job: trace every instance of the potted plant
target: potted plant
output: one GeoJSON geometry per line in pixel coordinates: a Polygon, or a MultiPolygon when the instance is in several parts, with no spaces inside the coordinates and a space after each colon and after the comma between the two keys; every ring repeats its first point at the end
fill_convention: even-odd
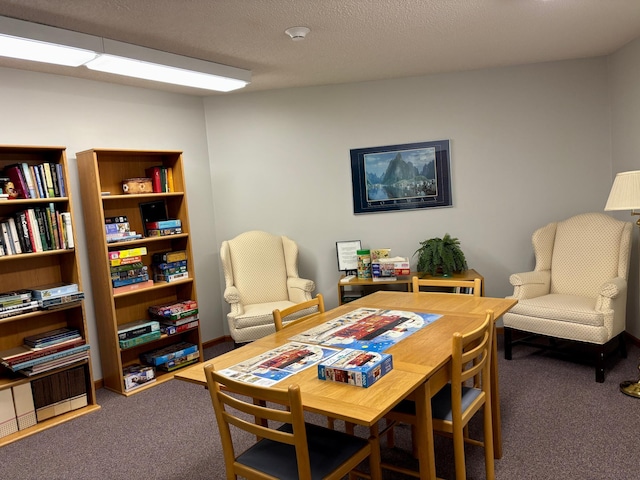
{"type": "Polygon", "coordinates": [[[418,256],[417,271],[423,273],[427,273],[431,275],[451,276],[452,273],[464,271],[468,268],[465,256],[460,247],[460,243],[457,238],[453,238],[447,233],[441,238],[436,237],[420,242],[421,247],[413,254],[418,256]]]}

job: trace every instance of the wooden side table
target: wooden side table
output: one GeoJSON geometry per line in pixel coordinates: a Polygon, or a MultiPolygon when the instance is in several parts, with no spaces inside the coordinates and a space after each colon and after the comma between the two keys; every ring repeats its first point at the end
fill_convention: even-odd
{"type": "Polygon", "coordinates": [[[340,281],[346,276],[342,275],[337,285],[338,293],[338,304],[341,305],[379,290],[412,291],[412,278],[415,274],[421,278],[437,278],[441,280],[473,280],[480,277],[482,283],[481,296],[484,296],[484,277],[473,269],[469,269],[464,272],[454,274],[450,277],[433,277],[429,275],[416,272],[412,272],[407,276],[400,276],[393,280],[384,280],[362,279],[355,278],[348,282],[340,281]]]}

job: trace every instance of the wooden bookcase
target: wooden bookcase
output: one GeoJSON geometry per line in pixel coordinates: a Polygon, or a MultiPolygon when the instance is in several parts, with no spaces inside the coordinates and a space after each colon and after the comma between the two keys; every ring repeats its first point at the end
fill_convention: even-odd
{"type": "MultiPolygon", "coordinates": [[[[25,253],[0,256],[0,291],[5,292],[61,282],[76,283],[82,292],[82,285],[78,253],[75,248],[43,251],[38,253],[25,253]]],[[[10,217],[21,210],[53,204],[58,212],[70,212],[75,246],[77,242],[65,147],[45,146],[0,146],[0,171],[12,164],[25,162],[30,165],[38,165],[44,163],[57,163],[61,165],[66,191],[66,197],[20,199],[0,200],[0,218],[10,217]]],[[[63,327],[76,327],[89,344],[84,301],[54,310],[41,310],[0,319],[0,352],[23,345],[24,337],[63,327]]],[[[0,446],[4,445],[98,409],[90,360],[86,360],[66,367],[56,369],[28,378],[0,366],[0,390],[4,390],[72,368],[82,364],[86,383],[87,406],[51,418],[13,434],[0,438],[0,446]]]]}
{"type": "Polygon", "coordinates": [[[123,368],[136,363],[142,363],[139,358],[142,353],[182,341],[198,345],[201,362],[203,357],[200,327],[169,336],[163,334],[160,339],[126,349],[120,349],[117,334],[119,325],[150,317],[148,311],[149,306],[184,300],[197,300],[184,175],[181,151],[153,151],[93,149],[77,153],[78,170],[80,175],[85,227],[91,264],[91,272],[95,313],[99,338],[100,352],[104,387],[124,395],[134,394],[173,378],[175,372],[163,372],[156,369],[156,381],[127,392],[124,388],[123,368]],[[151,260],[154,253],[176,250],[186,250],[189,278],[171,282],[155,283],[151,286],[114,295],[110,275],[109,251],[128,249],[145,246],[148,254],[143,257],[143,262],[151,269],[151,260]],[[156,200],[166,200],[168,218],[181,220],[183,233],[159,237],[145,237],[141,239],[107,244],[104,218],[126,216],[132,230],[140,233],[144,232],[139,203],[147,203],[156,200]],[[174,191],[165,193],[125,194],[122,187],[123,179],[144,178],[146,169],[155,166],[172,168],[174,191]]]}

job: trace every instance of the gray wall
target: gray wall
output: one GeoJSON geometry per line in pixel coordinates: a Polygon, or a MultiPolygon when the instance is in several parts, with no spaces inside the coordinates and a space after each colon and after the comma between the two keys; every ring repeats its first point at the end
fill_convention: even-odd
{"type": "Polygon", "coordinates": [[[505,296],[512,292],[508,275],[534,267],[530,236],[539,226],[582,212],[603,210],[611,182],[610,128],[606,57],[395,80],[213,97],[204,100],[210,153],[217,238],[223,241],[251,228],[289,235],[301,246],[301,274],[315,280],[329,307],[337,305],[335,241],[360,239],[365,247],[391,247],[393,255],[412,257],[421,240],[447,233],[459,238],[470,265],[486,277],[486,295],[505,296]],[[453,207],[360,215],[353,214],[349,149],[435,140],[450,139],[453,207]]]}

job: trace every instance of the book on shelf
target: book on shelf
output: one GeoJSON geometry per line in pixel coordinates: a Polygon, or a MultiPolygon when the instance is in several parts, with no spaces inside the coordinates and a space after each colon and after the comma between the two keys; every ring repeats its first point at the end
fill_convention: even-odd
{"type": "Polygon", "coordinates": [[[148,237],[157,237],[174,235],[183,233],[181,227],[169,227],[171,228],[159,229],[147,229],[146,233],[148,237]]]}
{"type": "Polygon", "coordinates": [[[148,310],[151,315],[162,317],[168,319],[176,320],[190,316],[198,313],[198,305],[196,300],[184,300],[183,301],[171,302],[163,304],[149,306],[148,310]]]}
{"type": "MultiPolygon", "coordinates": [[[[146,266],[140,261],[128,263],[112,266],[110,268],[110,272],[112,275],[115,273],[127,272],[133,270],[139,269],[146,266]]],[[[134,256],[130,258],[135,258],[134,256]]]]}
{"type": "Polygon", "coordinates": [[[29,166],[26,162],[20,164],[22,169],[25,180],[29,193],[29,198],[37,198],[34,181],[33,180],[29,166]]]}
{"type": "Polygon", "coordinates": [[[180,326],[198,320],[199,318],[197,313],[196,313],[177,319],[172,319],[165,317],[158,316],[154,316],[154,318],[157,318],[161,326],[180,326]]]}
{"type": "Polygon", "coordinates": [[[162,323],[160,326],[160,330],[162,334],[171,335],[178,334],[191,329],[199,327],[199,321],[196,317],[196,319],[184,324],[178,325],[162,323]]]}
{"type": "Polygon", "coordinates": [[[199,351],[196,351],[182,356],[176,357],[168,361],[157,366],[156,368],[163,371],[167,372],[171,372],[178,369],[183,368],[187,366],[198,362],[199,356],[199,351]]]}
{"type": "Polygon", "coordinates": [[[189,271],[185,271],[180,273],[166,274],[154,274],[153,277],[154,282],[162,283],[163,282],[170,283],[189,278],[189,271]]]}
{"type": "Polygon", "coordinates": [[[149,366],[138,364],[133,364],[123,368],[123,374],[124,388],[125,393],[155,381],[155,369],[153,366],[149,366]]]}
{"type": "MultiPolygon", "coordinates": [[[[85,352],[90,348],[89,344],[82,344],[43,356],[22,362],[13,364],[7,367],[8,368],[15,372],[21,370],[38,365],[58,360],[78,353],[85,352]]],[[[58,365],[63,362],[59,362],[55,365],[58,365]]]]}
{"type": "Polygon", "coordinates": [[[33,299],[40,300],[64,295],[68,295],[79,292],[78,284],[75,283],[59,282],[43,285],[30,288],[33,299]]]}
{"type": "Polygon", "coordinates": [[[112,279],[112,284],[114,288],[117,288],[131,285],[136,284],[144,283],[149,281],[149,277],[148,273],[144,273],[137,276],[119,279],[112,279]]]}
{"type": "Polygon", "coordinates": [[[119,345],[121,349],[126,349],[134,347],[146,343],[160,339],[162,335],[162,333],[159,329],[157,330],[146,333],[130,338],[123,339],[119,340],[119,345]]]}
{"type": "Polygon", "coordinates": [[[178,228],[182,226],[180,219],[169,219],[167,220],[162,220],[146,222],[145,226],[148,229],[167,229],[178,228]]]}
{"type": "Polygon", "coordinates": [[[152,264],[153,269],[159,273],[166,273],[162,271],[168,270],[170,274],[171,273],[175,273],[176,269],[187,266],[187,259],[173,262],[155,263],[152,264]]]}
{"type": "Polygon", "coordinates": [[[32,300],[32,295],[30,290],[26,289],[19,289],[21,290],[9,291],[0,293],[0,308],[3,308],[9,306],[17,305],[28,302],[32,300]]]}
{"type": "Polygon", "coordinates": [[[168,263],[175,262],[183,260],[187,260],[187,254],[186,250],[176,250],[172,251],[168,251],[157,253],[152,254],[152,262],[155,264],[168,263]]]}
{"type": "Polygon", "coordinates": [[[180,357],[200,350],[197,345],[186,342],[178,342],[178,343],[148,352],[142,354],[141,358],[143,362],[149,365],[157,366],[167,362],[177,357],[180,357]]]}
{"type": "Polygon", "coordinates": [[[110,267],[124,266],[139,263],[141,263],[142,259],[142,255],[138,255],[134,256],[122,258],[111,259],[110,262],[110,267]]]}
{"type": "Polygon", "coordinates": [[[0,318],[7,318],[35,311],[39,308],[38,301],[34,300],[22,304],[5,307],[0,309],[0,318]]]}
{"type": "Polygon", "coordinates": [[[43,183],[41,177],[40,169],[36,166],[30,166],[30,171],[35,184],[37,194],[38,198],[47,198],[43,188],[43,183]]]}
{"type": "Polygon", "coordinates": [[[118,326],[118,336],[119,340],[129,339],[140,335],[160,330],[160,326],[157,320],[140,319],[130,322],[118,326]]]}
{"type": "Polygon", "coordinates": [[[109,259],[112,260],[118,259],[122,259],[130,257],[142,256],[147,254],[147,247],[144,246],[128,249],[109,251],[109,259]]]}
{"type": "MultiPolygon", "coordinates": [[[[111,270],[110,276],[112,280],[120,280],[129,278],[138,277],[145,274],[148,274],[148,268],[146,265],[139,263],[135,264],[132,264],[133,268],[129,268],[122,270],[111,270]]],[[[111,267],[114,268],[121,268],[119,267],[111,267]]]]}
{"type": "Polygon", "coordinates": [[[8,177],[13,184],[15,190],[17,194],[17,198],[26,199],[30,198],[29,189],[25,178],[24,177],[24,173],[20,164],[13,164],[5,167],[4,170],[4,175],[8,177]]]}
{"type": "Polygon", "coordinates": [[[26,346],[37,348],[46,346],[81,336],[78,329],[69,327],[63,327],[28,336],[23,339],[26,346]]]}
{"type": "Polygon", "coordinates": [[[149,280],[147,281],[118,287],[114,287],[113,290],[114,295],[147,288],[152,287],[154,284],[153,280],[149,280]]]}
{"type": "Polygon", "coordinates": [[[68,366],[76,363],[85,361],[89,359],[89,348],[78,352],[65,355],[58,358],[20,369],[16,372],[29,377],[40,374],[52,370],[68,366]]]}
{"type": "MultiPolygon", "coordinates": [[[[152,265],[152,270],[155,275],[169,275],[188,272],[187,265],[173,267],[161,268],[155,265],[152,265]]],[[[168,264],[163,264],[166,265],[168,264]]]]}
{"type": "Polygon", "coordinates": [[[63,222],[63,226],[64,238],[68,249],[74,248],[73,227],[72,228],[71,213],[69,212],[63,212],[59,215],[61,215],[63,222]]]}
{"type": "Polygon", "coordinates": [[[74,292],[76,293],[66,294],[60,295],[40,300],[38,300],[38,304],[41,309],[49,310],[64,306],[81,301],[84,297],[84,292],[74,292]]]}
{"type": "Polygon", "coordinates": [[[7,367],[46,356],[55,353],[69,349],[74,347],[83,345],[86,343],[84,339],[80,337],[69,339],[53,345],[41,348],[34,348],[24,345],[15,347],[11,349],[0,352],[0,362],[3,366],[7,367]]]}
{"type": "Polygon", "coordinates": [[[51,198],[56,196],[53,181],[50,164],[45,162],[45,163],[41,164],[42,170],[44,173],[45,183],[47,192],[47,196],[51,198]]]}

